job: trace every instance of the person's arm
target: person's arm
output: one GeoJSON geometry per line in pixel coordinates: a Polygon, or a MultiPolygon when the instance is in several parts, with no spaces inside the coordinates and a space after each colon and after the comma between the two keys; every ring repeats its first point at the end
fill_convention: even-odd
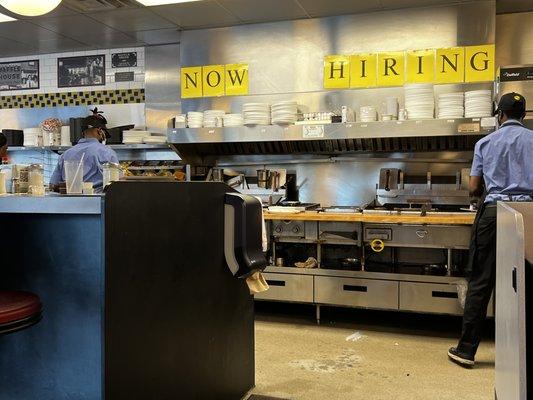
{"type": "Polygon", "coordinates": [[[483,194],[484,189],[483,170],[483,158],[481,148],[481,144],[482,143],[478,142],[475,147],[474,156],[470,174],[469,189],[470,195],[472,199],[472,202],[476,202],[483,194]]]}
{"type": "Polygon", "coordinates": [[[58,189],[58,185],[62,182],[63,178],[62,179],[63,163],[63,158],[61,155],[55,168],[52,174],[50,179],[49,186],[51,191],[57,191],[58,189]]]}

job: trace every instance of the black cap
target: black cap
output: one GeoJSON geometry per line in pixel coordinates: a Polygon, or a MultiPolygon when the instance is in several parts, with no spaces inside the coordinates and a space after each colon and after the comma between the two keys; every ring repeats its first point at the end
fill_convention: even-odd
{"type": "Polygon", "coordinates": [[[106,126],[107,121],[101,114],[103,113],[99,112],[97,108],[93,109],[95,110],[91,110],[93,114],[85,118],[84,119],[82,125],[84,131],[90,128],[99,128],[103,130],[106,134],[106,138],[111,138],[106,126]]]}
{"type": "Polygon", "coordinates": [[[496,110],[496,114],[500,111],[504,112],[507,111],[513,111],[520,112],[524,113],[526,109],[526,99],[521,95],[515,92],[505,94],[501,97],[496,110]]]}

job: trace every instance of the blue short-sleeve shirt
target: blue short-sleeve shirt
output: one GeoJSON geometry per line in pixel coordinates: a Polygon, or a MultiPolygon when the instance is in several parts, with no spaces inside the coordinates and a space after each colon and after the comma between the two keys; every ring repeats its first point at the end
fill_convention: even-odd
{"type": "Polygon", "coordinates": [[[486,202],[490,202],[502,200],[507,201],[532,201],[533,189],[533,132],[514,120],[507,120],[498,130],[482,139],[476,144],[471,172],[471,176],[483,176],[487,192],[486,202]]]}
{"type": "Polygon", "coordinates": [[[64,161],[79,161],[83,157],[83,165],[84,173],[83,178],[84,182],[92,182],[95,188],[101,188],[103,184],[102,164],[107,162],[118,163],[118,157],[114,150],[107,146],[101,143],[95,138],[84,138],[79,140],[78,144],[64,152],[60,157],[57,165],[50,179],[50,184],[57,184],[65,181],[64,161]]]}

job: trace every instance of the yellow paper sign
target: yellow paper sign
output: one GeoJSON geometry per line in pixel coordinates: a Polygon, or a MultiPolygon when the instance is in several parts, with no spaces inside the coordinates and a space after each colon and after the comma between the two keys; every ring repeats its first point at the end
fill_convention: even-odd
{"type": "Polygon", "coordinates": [[[412,83],[428,83],[434,81],[435,73],[435,50],[418,50],[414,51],[408,51],[406,55],[407,65],[407,82],[412,83]]]}
{"type": "Polygon", "coordinates": [[[495,74],[495,45],[483,45],[481,46],[471,46],[465,47],[465,82],[477,82],[490,81],[494,80],[495,74]]]}
{"type": "Polygon", "coordinates": [[[226,95],[230,96],[243,95],[247,95],[249,91],[249,73],[248,64],[229,64],[225,66],[226,72],[226,77],[225,81],[226,89],[226,95]]]}
{"type": "Polygon", "coordinates": [[[464,47],[455,47],[451,48],[437,49],[436,53],[435,74],[435,81],[438,83],[457,83],[464,82],[464,71],[465,67],[464,60],[464,47]]]}
{"type": "Polygon", "coordinates": [[[203,85],[203,97],[209,97],[224,96],[225,92],[225,69],[224,65],[213,65],[202,67],[203,85]]]}
{"type": "Polygon", "coordinates": [[[375,87],[377,84],[377,54],[358,54],[350,57],[350,88],[375,87]]]}
{"type": "Polygon", "coordinates": [[[404,59],[405,57],[404,52],[387,52],[378,54],[378,69],[377,82],[378,86],[400,86],[404,84],[405,80],[405,64],[404,59]]]}
{"type": "Polygon", "coordinates": [[[181,98],[191,98],[202,97],[202,67],[182,67],[181,70],[181,98]]]}
{"type": "Polygon", "coordinates": [[[350,57],[348,56],[331,55],[324,58],[324,88],[350,88],[350,57]]]}

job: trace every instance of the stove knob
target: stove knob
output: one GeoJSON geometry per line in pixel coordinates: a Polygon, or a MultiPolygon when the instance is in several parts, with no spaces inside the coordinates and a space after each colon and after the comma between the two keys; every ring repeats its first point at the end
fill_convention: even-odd
{"type": "Polygon", "coordinates": [[[295,234],[301,233],[300,232],[300,228],[299,226],[295,226],[292,228],[292,232],[295,234]]]}
{"type": "Polygon", "coordinates": [[[275,232],[277,233],[281,233],[283,232],[283,228],[279,225],[275,227],[275,232]]]}

